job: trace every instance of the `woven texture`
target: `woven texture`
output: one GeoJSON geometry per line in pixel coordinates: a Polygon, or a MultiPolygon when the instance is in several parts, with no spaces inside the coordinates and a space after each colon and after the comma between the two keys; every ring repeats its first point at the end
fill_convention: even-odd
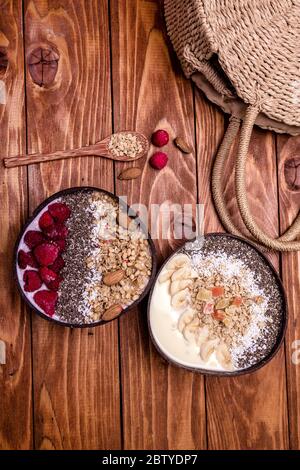
{"type": "Polygon", "coordinates": [[[168,32],[186,75],[190,77],[195,72],[202,72],[217,91],[224,96],[231,97],[235,94],[247,104],[259,106],[260,111],[271,119],[292,126],[300,126],[300,0],[165,0],[165,13],[168,32]]]}

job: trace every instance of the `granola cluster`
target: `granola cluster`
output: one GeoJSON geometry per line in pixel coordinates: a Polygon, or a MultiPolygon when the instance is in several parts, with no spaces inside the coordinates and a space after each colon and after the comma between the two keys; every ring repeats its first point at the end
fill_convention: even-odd
{"type": "MultiPolygon", "coordinates": [[[[218,338],[226,344],[230,348],[234,347],[246,333],[252,320],[253,312],[253,307],[260,305],[265,302],[262,296],[253,295],[241,285],[237,277],[226,278],[220,274],[216,274],[208,277],[199,275],[191,287],[191,293],[192,303],[198,315],[201,325],[208,327],[209,331],[209,336],[211,339],[218,338]]],[[[265,324],[265,320],[263,320],[258,323],[262,329],[265,324]]]]}
{"type": "Polygon", "coordinates": [[[109,197],[100,193],[96,193],[91,196],[90,206],[94,219],[94,229],[91,234],[94,250],[86,259],[86,265],[96,279],[102,278],[100,282],[90,282],[84,295],[85,302],[91,308],[93,320],[97,322],[103,315],[111,306],[120,305],[123,309],[138,299],[148,283],[152,267],[152,260],[148,241],[140,228],[135,225],[134,221],[130,221],[130,227],[125,228],[115,221],[119,219],[119,205],[109,197]]]}

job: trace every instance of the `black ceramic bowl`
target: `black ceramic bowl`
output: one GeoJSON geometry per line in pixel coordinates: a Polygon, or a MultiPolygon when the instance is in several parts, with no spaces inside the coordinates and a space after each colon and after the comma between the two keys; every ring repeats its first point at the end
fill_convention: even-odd
{"type": "MultiPolygon", "coordinates": [[[[19,281],[18,270],[18,255],[19,247],[25,233],[32,222],[37,219],[41,211],[50,203],[65,195],[81,191],[94,191],[106,194],[118,203],[124,210],[128,211],[128,206],[121,200],[118,197],[111,193],[102,189],[94,187],[73,187],[56,193],[45,200],[34,210],[33,214],[26,223],[21,232],[15,244],[14,257],[14,272],[16,281],[21,295],[25,301],[38,315],[47,320],[66,327],[77,328],[89,328],[107,323],[109,322],[101,320],[91,323],[83,324],[65,322],[49,316],[44,313],[31,302],[19,281]]],[[[157,267],[155,246],[150,236],[141,220],[137,216],[135,219],[138,223],[142,231],[147,234],[152,260],[152,269],[150,278],[144,290],[138,299],[122,311],[118,318],[129,310],[137,306],[145,297],[148,293],[155,276],[157,267]]]]}
{"type": "Polygon", "coordinates": [[[184,246],[180,247],[165,260],[158,273],[150,291],[148,303],[148,327],[153,344],[157,350],[165,360],[171,364],[197,373],[216,376],[237,376],[253,372],[259,369],[268,363],[276,354],[280,348],[283,342],[287,324],[287,303],[285,291],[281,281],[273,266],[266,256],[250,242],[239,237],[224,233],[209,233],[204,236],[205,239],[209,239],[213,237],[223,237],[239,241],[247,246],[259,255],[265,266],[269,268],[274,280],[280,294],[282,307],[281,312],[281,317],[279,329],[276,339],[270,351],[260,360],[256,363],[246,368],[232,371],[207,369],[199,367],[185,365],[175,359],[172,354],[168,355],[166,348],[160,345],[154,334],[151,322],[151,301],[156,284],[158,281],[159,276],[171,257],[182,250],[184,246]]]}

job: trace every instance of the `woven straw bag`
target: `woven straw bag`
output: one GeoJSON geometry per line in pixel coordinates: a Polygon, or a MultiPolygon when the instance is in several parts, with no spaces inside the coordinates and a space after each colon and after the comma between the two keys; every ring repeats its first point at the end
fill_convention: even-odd
{"type": "Polygon", "coordinates": [[[237,200],[242,219],[252,235],[263,248],[282,251],[293,251],[300,250],[300,241],[295,240],[300,234],[300,212],[291,227],[279,238],[271,239],[253,220],[247,200],[245,178],[247,154],[254,124],[263,128],[295,135],[300,133],[300,0],[165,0],[164,5],[168,33],[187,77],[191,77],[208,98],[219,106],[227,113],[231,114],[230,122],[215,160],[212,173],[212,190],[215,207],[224,226],[228,231],[236,235],[242,236],[231,220],[223,198],[223,192],[221,183],[223,167],[233,141],[240,130],[239,143],[235,168],[235,183],[237,200]]]}

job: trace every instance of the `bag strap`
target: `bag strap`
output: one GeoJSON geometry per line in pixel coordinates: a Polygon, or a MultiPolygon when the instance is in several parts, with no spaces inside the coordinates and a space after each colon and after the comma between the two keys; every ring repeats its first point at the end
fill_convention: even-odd
{"type": "MultiPolygon", "coordinates": [[[[235,185],[238,205],[241,215],[246,227],[258,243],[255,243],[259,248],[264,250],[290,251],[300,251],[300,241],[293,241],[296,237],[300,235],[300,212],[292,225],[283,235],[276,239],[269,237],[256,223],[253,218],[249,207],[246,190],[245,176],[246,170],[246,161],[252,132],[255,121],[259,112],[259,106],[249,106],[242,124],[235,167],[235,185]]],[[[245,237],[236,227],[233,223],[227,210],[223,196],[223,190],[221,184],[224,166],[233,142],[239,131],[241,124],[241,120],[233,116],[230,120],[230,123],[218,152],[213,166],[212,175],[212,194],[216,210],[223,225],[226,230],[238,236],[245,237]]]]}

